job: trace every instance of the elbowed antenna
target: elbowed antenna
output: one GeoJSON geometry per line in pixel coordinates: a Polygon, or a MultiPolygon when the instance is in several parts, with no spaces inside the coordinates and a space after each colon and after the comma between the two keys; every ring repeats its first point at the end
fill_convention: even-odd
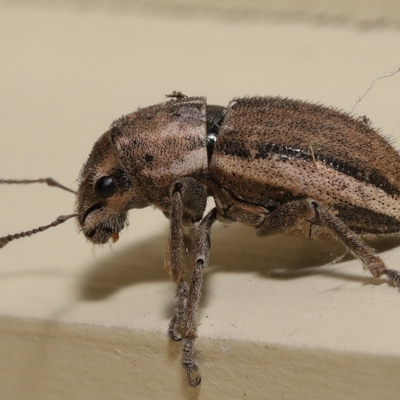
{"type": "Polygon", "coordinates": [[[12,234],[2,237],[0,237],[0,249],[2,248],[10,242],[16,239],[17,239],[33,235],[44,231],[52,227],[55,227],[63,223],[69,219],[81,215],[78,213],[73,213],[75,214],[66,215],[62,215],[58,217],[54,221],[47,225],[46,225],[23,232],[12,234]]]}

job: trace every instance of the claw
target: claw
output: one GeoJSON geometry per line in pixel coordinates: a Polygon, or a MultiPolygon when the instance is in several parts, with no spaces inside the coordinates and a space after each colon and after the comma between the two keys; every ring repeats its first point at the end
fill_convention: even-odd
{"type": "Polygon", "coordinates": [[[190,371],[187,372],[188,381],[191,387],[197,387],[201,382],[201,376],[197,370],[197,367],[196,370],[190,371]]]}
{"type": "Polygon", "coordinates": [[[389,279],[392,284],[400,288],[400,272],[390,269],[386,269],[384,272],[384,273],[389,279]]]}
{"type": "Polygon", "coordinates": [[[178,319],[177,315],[174,315],[174,316],[171,320],[168,327],[168,334],[171,340],[178,342],[182,340],[183,336],[179,334],[176,328],[177,325],[180,325],[177,323],[178,319]]]}
{"type": "Polygon", "coordinates": [[[177,342],[181,341],[183,337],[179,334],[178,333],[173,326],[170,326],[168,329],[168,334],[171,340],[177,342]]]}

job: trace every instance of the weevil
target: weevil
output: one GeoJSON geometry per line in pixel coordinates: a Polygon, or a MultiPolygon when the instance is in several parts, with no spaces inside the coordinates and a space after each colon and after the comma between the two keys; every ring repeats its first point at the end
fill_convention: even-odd
{"type": "MultiPolygon", "coordinates": [[[[224,223],[239,222],[254,227],[258,237],[280,233],[317,239],[341,241],[374,277],[386,276],[391,284],[400,287],[400,273],[386,267],[383,261],[361,239],[362,234],[384,235],[400,233],[400,156],[387,139],[362,118],[358,118],[333,108],[281,97],[246,97],[233,99],[226,107],[207,104],[205,97],[189,97],[175,91],[167,101],[135,111],[114,121],[106,132],[96,142],[79,178],[75,213],[57,218],[53,223],[33,230],[0,238],[0,248],[12,240],[39,232],[75,216],[82,232],[91,243],[100,244],[115,241],[126,224],[128,210],[152,205],[161,210],[170,221],[165,264],[177,286],[175,311],[168,327],[169,338],[182,342],[182,364],[190,385],[197,386],[201,380],[194,352],[203,271],[209,260],[211,227],[217,220],[224,223]],[[196,226],[191,246],[192,277],[187,283],[182,263],[183,231],[184,226],[196,226]],[[214,199],[215,207],[205,213],[208,196],[214,199]]],[[[1,183],[23,183],[28,181],[1,180],[1,183]]],[[[54,186],[65,187],[50,179],[44,181],[54,186]]]]}

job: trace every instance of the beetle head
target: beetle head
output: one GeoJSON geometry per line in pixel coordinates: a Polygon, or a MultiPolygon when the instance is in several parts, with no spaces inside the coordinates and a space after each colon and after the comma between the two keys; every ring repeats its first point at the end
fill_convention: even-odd
{"type": "Polygon", "coordinates": [[[118,238],[118,234],[124,227],[127,221],[127,211],[132,208],[142,208],[148,205],[135,189],[135,185],[124,171],[114,148],[111,142],[110,131],[106,131],[95,144],[86,163],[83,167],[80,176],[80,184],[77,193],[76,212],[79,213],[78,220],[78,225],[88,240],[95,244],[106,244],[110,239],[115,242],[118,238]]]}

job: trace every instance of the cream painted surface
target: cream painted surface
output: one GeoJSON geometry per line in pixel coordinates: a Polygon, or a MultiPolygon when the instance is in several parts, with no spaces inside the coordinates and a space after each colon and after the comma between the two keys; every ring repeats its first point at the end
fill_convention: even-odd
{"type": "MultiPolygon", "coordinates": [[[[130,212],[130,226],[115,245],[93,248],[70,222],[31,238],[13,242],[0,251],[0,399],[202,399],[281,399],[397,399],[400,387],[399,292],[362,272],[361,262],[347,259],[335,265],[324,266],[345,252],[340,246],[280,237],[257,239],[251,229],[234,225],[227,227],[218,224],[213,231],[210,267],[206,270],[197,347],[203,380],[200,390],[188,390],[180,368],[178,346],[167,341],[166,330],[173,302],[174,288],[162,263],[168,223],[159,211],[149,209],[130,212]]],[[[0,1],[0,148],[1,178],[30,178],[51,176],[74,188],[82,165],[95,142],[115,118],[144,106],[164,100],[164,94],[177,90],[192,95],[207,95],[210,103],[225,105],[234,95],[259,94],[279,95],[316,101],[349,111],[375,78],[399,66],[400,30],[359,31],[333,27],[224,21],[214,19],[132,12],[118,13],[106,8],[46,7],[10,6],[0,1]]],[[[41,226],[73,210],[74,197],[53,187],[1,187],[0,235],[41,226]]],[[[400,73],[378,81],[354,111],[367,116],[400,145],[400,73]]],[[[392,268],[399,268],[399,240],[374,243],[384,261],[392,268]]]]}
{"type": "MultiPolygon", "coordinates": [[[[307,22],[321,25],[348,26],[365,29],[388,27],[398,29],[400,25],[400,3],[396,0],[300,0],[245,0],[138,0],[134,1],[128,0],[101,1],[97,0],[71,0],[63,2],[51,3],[47,0],[36,0],[35,5],[43,7],[61,7],[65,9],[72,9],[82,11],[105,10],[109,12],[120,14],[135,12],[137,13],[164,14],[174,17],[193,17],[193,15],[205,17],[222,21],[247,21],[252,20],[286,22],[307,22]]],[[[10,5],[32,5],[30,0],[2,0],[1,2],[10,5]]]]}

